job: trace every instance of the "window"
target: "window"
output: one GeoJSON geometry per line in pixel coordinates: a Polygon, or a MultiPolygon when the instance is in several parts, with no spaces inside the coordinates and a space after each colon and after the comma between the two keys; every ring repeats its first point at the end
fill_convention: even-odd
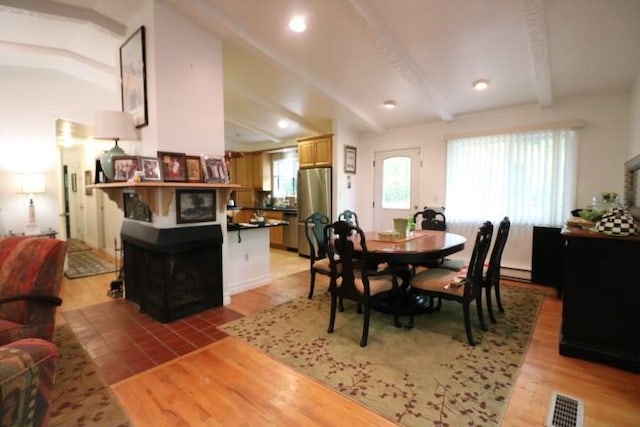
{"type": "Polygon", "coordinates": [[[411,183],[411,157],[391,157],[383,160],[382,174],[383,172],[382,181],[383,185],[382,192],[382,209],[409,209],[410,205],[411,183]]]}
{"type": "Polygon", "coordinates": [[[447,142],[446,199],[447,221],[454,222],[479,223],[485,220],[498,220],[505,216],[509,216],[513,224],[526,225],[562,225],[573,206],[575,193],[576,149],[576,131],[571,129],[553,129],[519,133],[456,139],[447,142]]]}
{"type": "Polygon", "coordinates": [[[298,161],[298,157],[286,157],[288,158],[277,159],[273,160],[272,166],[273,170],[273,197],[295,197],[297,193],[297,181],[298,161]]]}

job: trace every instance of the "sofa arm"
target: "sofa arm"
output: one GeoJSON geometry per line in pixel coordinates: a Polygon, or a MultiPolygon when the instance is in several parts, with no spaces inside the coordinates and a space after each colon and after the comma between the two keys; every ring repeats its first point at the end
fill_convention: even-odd
{"type": "Polygon", "coordinates": [[[0,347],[0,426],[27,425],[39,426],[48,424],[48,418],[51,394],[55,375],[56,362],[59,355],[58,349],[53,343],[39,339],[22,339],[0,347]]]}

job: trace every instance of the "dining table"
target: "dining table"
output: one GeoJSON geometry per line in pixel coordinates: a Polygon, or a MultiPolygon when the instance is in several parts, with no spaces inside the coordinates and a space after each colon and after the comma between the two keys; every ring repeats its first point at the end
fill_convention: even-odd
{"type": "MultiPolygon", "coordinates": [[[[389,269],[402,280],[401,288],[406,297],[399,314],[404,315],[420,314],[431,311],[431,303],[430,299],[411,292],[410,283],[413,272],[412,266],[436,261],[463,250],[467,239],[463,236],[445,231],[429,230],[415,230],[402,237],[388,238],[386,233],[371,231],[365,232],[365,238],[367,250],[367,264],[372,265],[387,264],[389,269]]],[[[392,314],[397,310],[397,306],[392,303],[391,290],[386,293],[380,293],[373,300],[373,307],[379,311],[392,314]]]]}

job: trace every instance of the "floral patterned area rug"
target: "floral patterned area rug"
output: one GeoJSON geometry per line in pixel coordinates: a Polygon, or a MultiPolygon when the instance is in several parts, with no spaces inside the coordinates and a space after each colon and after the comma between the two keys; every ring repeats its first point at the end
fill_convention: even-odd
{"type": "Polygon", "coordinates": [[[506,312],[498,315],[498,325],[489,324],[489,331],[483,332],[477,326],[477,316],[474,303],[471,309],[475,337],[482,342],[474,347],[467,345],[460,304],[443,300],[441,312],[417,316],[414,329],[395,328],[392,316],[372,311],[368,345],[362,349],[359,345],[362,328],[362,316],[356,313],[355,304],[345,301],[345,311],[337,314],[334,333],[327,334],[330,300],[327,294],[315,296],[313,300],[300,298],[224,325],[220,329],[264,351],[272,357],[289,365],[401,425],[410,426],[455,426],[470,425],[495,426],[500,424],[513,386],[531,339],[543,298],[542,294],[532,290],[501,286],[502,297],[506,312]]]}
{"type": "Polygon", "coordinates": [[[55,328],[53,340],[60,352],[60,357],[57,361],[55,383],[53,388],[50,418],[50,427],[58,427],[106,426],[113,427],[123,427],[131,425],[117,398],[108,385],[107,386],[98,373],[95,365],[67,324],[55,328]]]}

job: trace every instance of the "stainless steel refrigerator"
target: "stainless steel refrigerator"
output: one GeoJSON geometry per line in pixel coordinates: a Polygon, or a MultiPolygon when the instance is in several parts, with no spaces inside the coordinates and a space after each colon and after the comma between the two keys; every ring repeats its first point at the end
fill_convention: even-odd
{"type": "Polygon", "coordinates": [[[310,252],[308,242],[306,238],[304,220],[315,212],[319,212],[331,218],[332,188],[331,167],[323,168],[301,169],[298,171],[297,194],[298,224],[298,251],[299,255],[309,256],[310,252]]]}

